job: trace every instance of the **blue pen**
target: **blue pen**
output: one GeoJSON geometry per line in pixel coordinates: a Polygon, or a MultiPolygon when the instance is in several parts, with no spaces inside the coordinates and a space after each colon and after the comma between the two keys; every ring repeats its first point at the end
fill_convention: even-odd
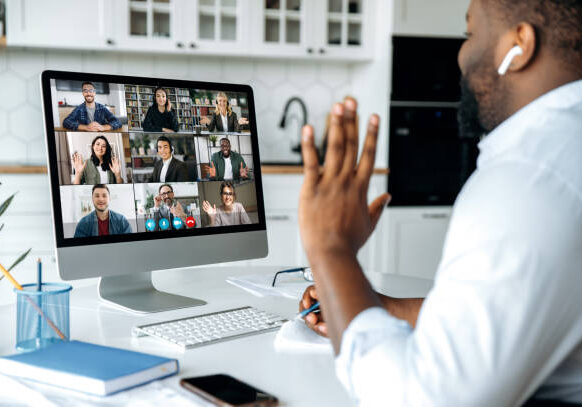
{"type": "Polygon", "coordinates": [[[319,312],[320,310],[319,308],[321,303],[317,302],[310,307],[309,308],[302,311],[297,315],[296,319],[300,319],[303,320],[309,313],[314,312],[319,312]]]}
{"type": "MultiPolygon", "coordinates": [[[[37,263],[37,291],[42,291],[42,263],[40,258],[38,258],[37,263]]],[[[39,314],[37,322],[37,334],[36,338],[37,342],[37,346],[40,346],[40,341],[42,337],[42,320],[39,314]]],[[[42,309],[42,300],[40,294],[38,297],[38,305],[39,309],[42,309]]]]}

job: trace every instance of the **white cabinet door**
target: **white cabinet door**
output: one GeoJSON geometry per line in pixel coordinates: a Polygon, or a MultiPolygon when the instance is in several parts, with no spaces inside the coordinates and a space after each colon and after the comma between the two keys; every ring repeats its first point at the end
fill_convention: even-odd
{"type": "Polygon", "coordinates": [[[362,59],[371,58],[371,52],[373,35],[373,17],[376,13],[377,3],[369,0],[326,0],[318,3],[320,7],[317,11],[318,21],[313,26],[313,37],[318,40],[315,45],[316,53],[322,56],[333,58],[362,59]]]}
{"type": "Polygon", "coordinates": [[[302,57],[313,55],[315,51],[312,42],[311,28],[313,24],[313,10],[318,2],[310,0],[254,0],[252,3],[256,9],[255,18],[252,25],[249,29],[253,31],[251,39],[255,45],[253,49],[253,55],[274,56],[293,56],[302,57]]]}
{"type": "Polygon", "coordinates": [[[317,1],[297,0],[255,0],[254,4],[260,11],[260,19],[253,25],[258,28],[252,38],[257,45],[255,54],[286,57],[291,56],[325,59],[360,60],[371,58],[370,46],[372,37],[371,33],[375,2],[368,0],[321,0],[317,1]]]}
{"type": "Polygon", "coordinates": [[[115,12],[113,16],[115,27],[115,34],[112,47],[120,50],[156,52],[179,52],[185,48],[182,32],[180,13],[183,6],[183,0],[115,0],[115,12]]]}
{"type": "Polygon", "coordinates": [[[451,207],[418,207],[414,208],[389,208],[385,220],[388,231],[387,247],[388,251],[386,272],[424,278],[434,278],[437,269],[442,255],[442,250],[450,219],[451,207]]]}
{"type": "Polygon", "coordinates": [[[465,16],[470,0],[394,0],[394,34],[405,35],[421,35],[430,36],[461,37],[466,29],[465,16]]]}
{"type": "Polygon", "coordinates": [[[106,48],[106,38],[112,27],[109,17],[111,10],[110,0],[61,0],[57,1],[35,0],[7,0],[6,8],[7,12],[7,45],[14,46],[61,48],[96,49],[106,48]]]}
{"type": "Polygon", "coordinates": [[[184,3],[180,13],[182,20],[182,36],[185,41],[185,45],[188,50],[195,53],[202,51],[207,54],[225,55],[223,54],[242,55],[248,52],[248,34],[250,9],[248,5],[248,0],[201,0],[195,1],[191,0],[184,3]]]}

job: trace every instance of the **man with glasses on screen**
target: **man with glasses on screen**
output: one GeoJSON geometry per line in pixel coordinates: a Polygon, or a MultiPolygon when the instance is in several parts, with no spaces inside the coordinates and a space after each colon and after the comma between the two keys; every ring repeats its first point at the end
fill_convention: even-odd
{"type": "Polygon", "coordinates": [[[77,131],[87,131],[94,132],[114,130],[121,128],[122,124],[105,106],[95,101],[96,89],[93,83],[85,81],[82,85],[82,93],[85,101],[74,109],[63,122],[63,127],[70,130],[77,131]]]}
{"type": "Polygon", "coordinates": [[[159,187],[158,195],[154,197],[154,210],[155,230],[175,230],[184,228],[187,216],[181,204],[175,198],[172,186],[168,184],[164,184],[159,187]],[[160,223],[161,219],[165,219],[168,221],[160,223]]]}

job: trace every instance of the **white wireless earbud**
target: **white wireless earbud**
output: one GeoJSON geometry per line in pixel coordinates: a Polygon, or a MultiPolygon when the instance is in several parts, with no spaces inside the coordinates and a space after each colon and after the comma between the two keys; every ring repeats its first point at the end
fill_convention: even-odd
{"type": "Polygon", "coordinates": [[[505,57],[502,62],[498,69],[498,74],[502,76],[505,75],[515,57],[523,54],[523,49],[519,46],[515,45],[517,46],[512,47],[505,57]]]}

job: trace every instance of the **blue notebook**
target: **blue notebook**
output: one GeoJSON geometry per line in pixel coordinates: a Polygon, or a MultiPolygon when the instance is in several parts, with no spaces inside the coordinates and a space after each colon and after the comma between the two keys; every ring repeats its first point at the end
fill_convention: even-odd
{"type": "Polygon", "coordinates": [[[165,358],[147,354],[77,341],[66,341],[32,352],[3,357],[0,358],[0,373],[26,379],[97,395],[104,396],[175,374],[179,371],[178,360],[165,358]]]}

